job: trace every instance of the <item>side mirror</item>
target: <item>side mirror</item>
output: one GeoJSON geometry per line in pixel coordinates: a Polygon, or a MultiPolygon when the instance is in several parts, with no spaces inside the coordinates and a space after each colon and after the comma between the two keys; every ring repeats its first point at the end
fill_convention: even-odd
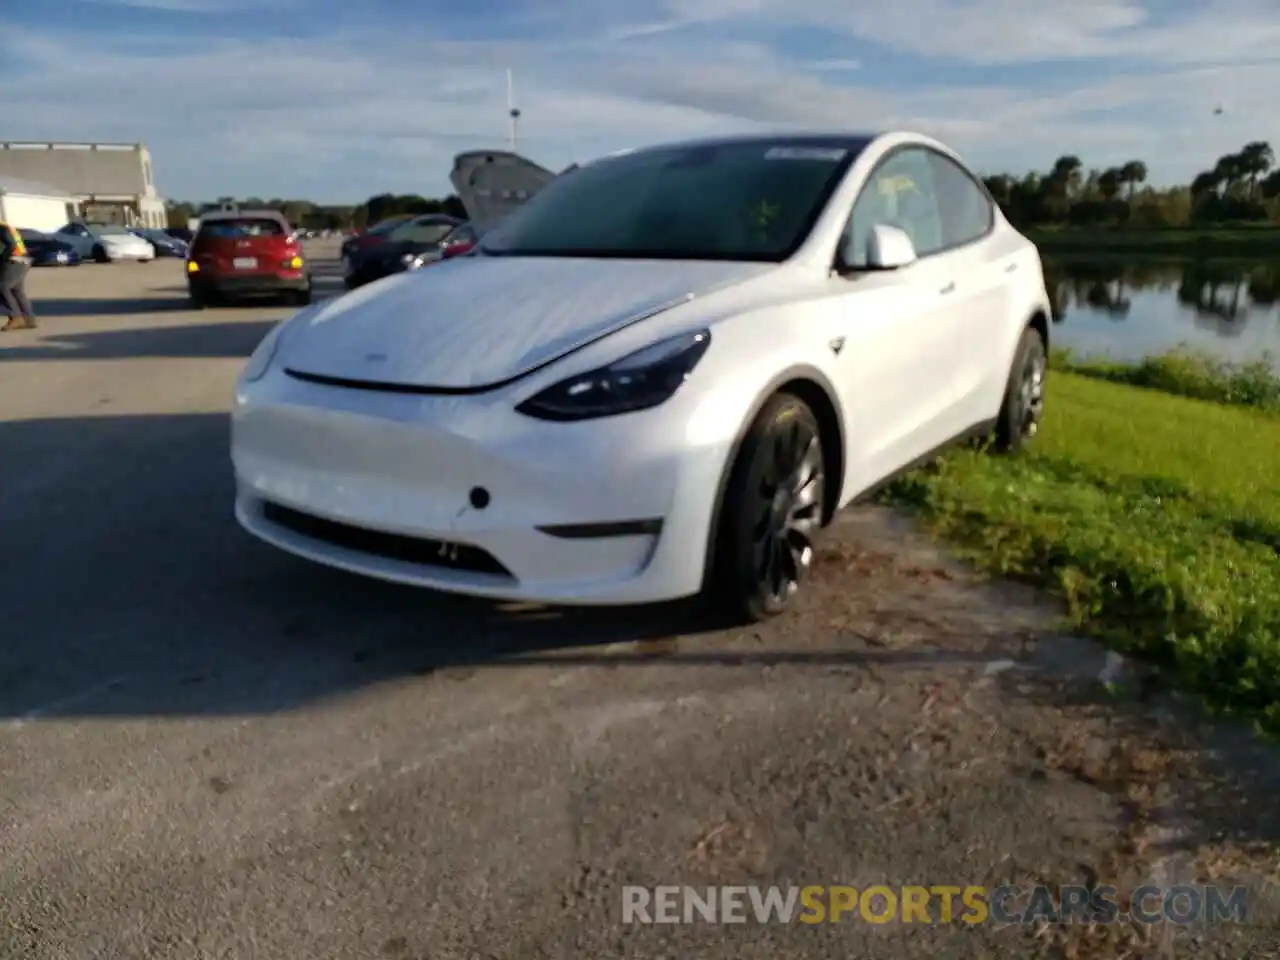
{"type": "Polygon", "coordinates": [[[872,227],[868,240],[866,253],[868,268],[875,270],[896,270],[910,265],[917,260],[917,254],[910,236],[901,229],[883,224],[877,224],[872,227]]]}

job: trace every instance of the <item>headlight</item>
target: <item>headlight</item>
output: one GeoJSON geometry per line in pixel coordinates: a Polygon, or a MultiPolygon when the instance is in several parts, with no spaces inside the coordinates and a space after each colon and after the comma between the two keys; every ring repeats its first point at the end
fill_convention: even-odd
{"type": "Polygon", "coordinates": [[[711,333],[706,329],[670,338],[635,352],[607,366],[566,379],[540,392],[517,407],[518,412],[544,420],[571,421],[591,419],[647,409],[660,405],[672,396],[694,368],[709,347],[711,333]]]}
{"type": "Polygon", "coordinates": [[[242,379],[246,382],[255,382],[261,379],[269,370],[277,352],[283,328],[292,321],[286,320],[278,324],[267,333],[251,355],[242,373],[242,379]]]}

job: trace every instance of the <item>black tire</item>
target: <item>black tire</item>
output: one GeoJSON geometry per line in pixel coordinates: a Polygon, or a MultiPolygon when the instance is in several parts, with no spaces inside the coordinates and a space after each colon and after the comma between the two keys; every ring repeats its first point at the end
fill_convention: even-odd
{"type": "Polygon", "coordinates": [[[206,302],[203,297],[195,293],[191,293],[189,296],[189,304],[192,310],[203,310],[206,306],[206,302]]]}
{"type": "Polygon", "coordinates": [[[306,289],[292,292],[289,297],[289,302],[296,306],[303,307],[311,304],[313,299],[312,290],[309,285],[306,289]]]}
{"type": "Polygon", "coordinates": [[[818,422],[810,408],[795,395],[777,394],[764,405],[745,436],[725,489],[715,544],[711,588],[716,600],[752,622],[782,614],[798,591],[812,563],[814,539],[823,522],[826,495],[824,454],[818,422]]]}
{"type": "Polygon", "coordinates": [[[1038,434],[1044,404],[1044,386],[1047,370],[1047,359],[1044,341],[1037,330],[1028,328],[1022,333],[1010,372],[1005,395],[993,436],[993,449],[998,453],[1017,454],[1038,434]]]}
{"type": "Polygon", "coordinates": [[[95,245],[92,249],[91,253],[95,262],[100,263],[109,263],[110,259],[107,255],[105,248],[100,245],[95,245]]]}

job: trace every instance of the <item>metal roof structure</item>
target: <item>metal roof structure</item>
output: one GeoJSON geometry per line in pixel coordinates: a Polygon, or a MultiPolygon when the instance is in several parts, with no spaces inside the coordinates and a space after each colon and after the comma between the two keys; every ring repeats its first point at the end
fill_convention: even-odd
{"type": "Polygon", "coordinates": [[[54,184],[77,197],[140,197],[152,193],[149,154],[144,145],[47,143],[0,141],[0,175],[54,184]]]}
{"type": "Polygon", "coordinates": [[[21,195],[70,201],[74,199],[67,191],[42,182],[0,174],[0,194],[21,195]]]}

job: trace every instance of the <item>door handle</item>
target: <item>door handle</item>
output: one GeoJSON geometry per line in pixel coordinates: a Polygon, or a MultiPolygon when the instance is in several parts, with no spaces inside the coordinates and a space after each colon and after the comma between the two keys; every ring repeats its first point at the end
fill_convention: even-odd
{"type": "Polygon", "coordinates": [[[953,293],[956,287],[954,280],[940,289],[940,295],[947,295],[953,293]]]}
{"type": "Polygon", "coordinates": [[[1008,265],[1005,269],[1005,273],[1011,273],[1015,272],[1018,268],[1018,264],[1016,262],[1008,265]]]}

